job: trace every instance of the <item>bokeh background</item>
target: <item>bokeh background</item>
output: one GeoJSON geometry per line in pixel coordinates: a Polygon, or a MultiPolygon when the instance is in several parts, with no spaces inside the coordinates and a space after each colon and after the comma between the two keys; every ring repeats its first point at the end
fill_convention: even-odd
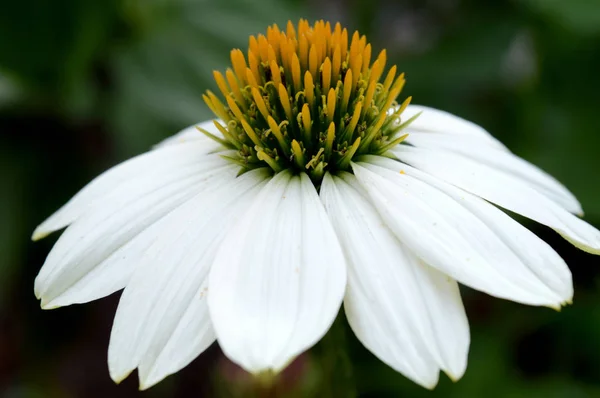
{"type": "Polygon", "coordinates": [[[112,0],[8,0],[0,2],[0,397],[227,397],[276,396],[356,397],[600,397],[600,260],[572,248],[549,229],[523,221],[552,245],[571,266],[576,289],[574,304],[559,312],[514,304],[465,289],[464,296],[472,333],[469,369],[463,379],[454,384],[443,375],[435,392],[421,389],[385,366],[359,345],[342,318],[324,340],[287,370],[274,392],[260,391],[249,378],[224,359],[215,345],[184,370],[145,393],[138,393],[135,375],[117,387],[110,381],[105,361],[110,328],[119,293],[95,303],[42,312],[33,294],[33,279],[59,234],[34,244],[28,238],[35,227],[95,175],[188,125],[210,117],[200,95],[213,86],[211,70],[225,68],[231,47],[246,49],[248,35],[265,31],[267,25],[301,17],[326,19],[366,33],[376,51],[387,47],[389,59],[408,75],[405,93],[413,96],[414,102],[445,109],[482,125],[522,157],[534,162],[564,182],[582,201],[587,220],[600,228],[600,0],[514,0],[510,1],[446,0],[153,0],[124,1],[112,0]]]}

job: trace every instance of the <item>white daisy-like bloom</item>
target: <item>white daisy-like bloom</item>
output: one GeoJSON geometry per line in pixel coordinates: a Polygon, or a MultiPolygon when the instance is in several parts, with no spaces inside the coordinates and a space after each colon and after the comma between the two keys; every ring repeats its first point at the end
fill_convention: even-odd
{"type": "Polygon", "coordinates": [[[405,81],[394,66],[380,83],[386,59],[384,50],[371,65],[371,46],[356,32],[350,41],[346,30],[319,21],[313,26],[302,20],[283,31],[271,26],[265,36],[251,37],[247,60],[239,49],[232,52],[232,69],[215,77],[226,103],[209,91],[204,99],[220,120],[201,123],[180,132],[151,150],[102,173],[34,231],[34,240],[67,226],[54,246],[35,281],[35,293],[44,309],[88,302],[124,289],[116,312],[108,350],[109,374],[118,383],[138,368],[141,390],[149,387],[186,366],[216,340],[227,357],[250,373],[277,372],[324,337],[343,305],[349,325],[365,347],[386,364],[422,386],[433,389],[442,370],[455,381],[465,373],[470,340],[468,323],[459,290],[459,283],[499,298],[536,306],[559,308],[573,299],[570,269],[553,249],[503,211],[507,209],[553,229],[578,248],[591,253],[600,254],[600,232],[579,218],[583,210],[574,196],[555,179],[515,155],[481,127],[443,111],[395,102],[405,81]]]}

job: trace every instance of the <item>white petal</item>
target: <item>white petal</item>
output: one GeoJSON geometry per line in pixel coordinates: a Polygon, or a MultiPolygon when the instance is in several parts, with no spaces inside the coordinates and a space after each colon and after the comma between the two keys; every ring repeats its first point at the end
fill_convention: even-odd
{"type": "Polygon", "coordinates": [[[213,192],[202,192],[176,210],[151,249],[146,252],[121,298],[113,326],[109,348],[108,364],[111,376],[117,383],[139,366],[140,388],[145,389],[184,367],[214,341],[214,333],[210,321],[206,301],[208,272],[220,243],[232,225],[247,209],[252,199],[258,193],[260,184],[270,175],[264,169],[249,172],[213,192]]]}
{"type": "Polygon", "coordinates": [[[341,304],[346,283],[346,269],[341,249],[313,185],[304,173],[299,176],[291,176],[287,170],[276,175],[261,192],[247,213],[222,244],[210,274],[208,304],[219,344],[228,357],[248,371],[255,373],[270,369],[277,372],[287,365],[293,358],[316,343],[326,332],[335,318],[341,304]]]}
{"type": "MultiPolygon", "coordinates": [[[[144,252],[150,248],[175,210],[173,210],[148,227],[121,247],[115,251],[97,265],[89,264],[88,271],[72,283],[60,288],[63,292],[57,295],[43,295],[43,308],[48,309],[89,302],[109,295],[124,288],[128,283],[144,252]]],[[[38,295],[45,287],[41,286],[45,283],[41,278],[37,282],[36,294],[38,295]]],[[[64,272],[69,272],[65,268],[64,272]]]]}
{"type": "Polygon", "coordinates": [[[36,240],[43,238],[52,232],[61,229],[70,224],[96,204],[103,202],[106,197],[115,193],[130,185],[142,182],[146,184],[153,183],[158,187],[165,182],[160,178],[169,177],[171,171],[180,169],[197,163],[206,153],[215,148],[213,144],[205,140],[192,142],[184,145],[171,146],[139,155],[113,167],[94,179],[78,192],[72,199],[36,228],[31,239],[36,240]]]}
{"type": "Polygon", "coordinates": [[[580,204],[571,192],[566,189],[563,185],[551,176],[530,163],[509,152],[485,145],[481,145],[467,140],[457,140],[447,134],[439,133],[429,133],[411,132],[405,142],[418,147],[446,150],[451,151],[494,168],[510,177],[518,179],[532,186],[532,187],[556,202],[572,213],[582,214],[582,209],[580,204]]]}
{"type": "Polygon", "coordinates": [[[432,324],[440,356],[438,360],[441,368],[453,381],[459,380],[466,371],[470,338],[469,326],[460,294],[458,283],[450,277],[427,265],[404,246],[407,258],[417,267],[417,283],[420,287],[432,324]]]}
{"type": "Polygon", "coordinates": [[[349,262],[348,287],[344,303],[348,321],[362,343],[387,364],[424,387],[432,388],[437,384],[439,369],[443,369],[455,380],[461,377],[466,368],[469,340],[469,328],[457,284],[454,280],[422,263],[391,232],[366,198],[360,193],[361,189],[355,177],[344,173],[342,179],[327,174],[321,188],[321,196],[349,262]]]}
{"type": "Polygon", "coordinates": [[[207,143],[211,143],[216,147],[220,146],[197,129],[199,128],[204,129],[211,133],[221,137],[222,135],[214,125],[213,121],[209,120],[195,124],[186,128],[170,137],[165,139],[154,146],[155,149],[161,148],[167,146],[190,142],[191,141],[206,141],[207,143]]]}
{"type": "Polygon", "coordinates": [[[157,188],[152,184],[139,184],[135,181],[108,197],[91,211],[71,225],[59,239],[48,256],[35,281],[35,292],[37,297],[42,299],[42,308],[49,308],[98,298],[122,288],[132,269],[136,264],[136,256],[146,243],[151,243],[152,236],[145,235],[139,245],[125,246],[137,236],[175,208],[200,191],[214,189],[228,180],[234,178],[237,168],[216,156],[208,156],[205,160],[192,166],[171,171],[169,179],[156,177],[165,184],[157,188]],[[79,281],[87,274],[96,268],[95,278],[79,281]],[[69,301],[63,300],[52,302],[63,294],[70,295],[69,301]]]}
{"type": "Polygon", "coordinates": [[[428,107],[416,105],[409,105],[402,114],[402,120],[407,120],[420,112],[422,112],[407,128],[406,132],[441,133],[446,134],[454,139],[461,140],[466,140],[496,148],[500,150],[507,150],[503,144],[481,127],[469,121],[456,116],[444,111],[428,107]]]}
{"type": "Polygon", "coordinates": [[[553,291],[565,302],[571,302],[573,295],[572,277],[569,268],[562,258],[546,243],[498,208],[482,199],[435,178],[410,166],[383,157],[367,156],[364,161],[398,172],[401,170],[408,175],[417,178],[438,189],[450,196],[482,221],[496,234],[547,287],[553,291]]]}
{"type": "Polygon", "coordinates": [[[500,238],[480,220],[453,199],[429,185],[410,176],[366,163],[353,164],[353,169],[359,181],[365,188],[378,211],[388,226],[403,243],[419,257],[427,263],[462,283],[495,296],[527,304],[558,307],[562,300],[535,276],[500,238]]]}
{"type": "Polygon", "coordinates": [[[570,213],[534,189],[530,185],[506,175],[486,165],[458,155],[448,151],[411,147],[404,145],[393,152],[400,160],[443,180],[492,202],[500,206],[552,228],[558,232],[566,239],[581,249],[591,253],[600,254],[600,231],[570,213]]]}

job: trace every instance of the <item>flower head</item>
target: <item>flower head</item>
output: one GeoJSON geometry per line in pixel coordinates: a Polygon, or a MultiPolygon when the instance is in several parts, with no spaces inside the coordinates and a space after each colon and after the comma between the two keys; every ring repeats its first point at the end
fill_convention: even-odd
{"type": "Polygon", "coordinates": [[[384,80],[380,83],[386,64],[386,51],[382,50],[371,65],[372,46],[356,31],[350,40],[346,29],[342,29],[339,23],[332,29],[329,23],[319,21],[312,26],[302,19],[296,29],[292,23],[288,23],[286,32],[280,31],[276,24],[268,28],[266,36],[250,37],[247,61],[241,50],[236,49],[231,52],[232,69],[226,70],[225,77],[215,70],[214,77],[223,96],[224,102],[210,91],[203,97],[207,105],[222,121],[213,122],[223,137],[218,137],[202,129],[205,134],[237,153],[230,159],[240,165],[243,171],[266,166],[277,172],[287,169],[297,172],[306,172],[317,185],[326,172],[351,171],[350,161],[363,154],[383,154],[397,145],[407,136],[400,132],[410,121],[399,124],[401,114],[410,102],[410,97],[398,107],[396,101],[405,83],[403,73],[396,77],[396,66],[390,69],[384,80]]]}
{"type": "Polygon", "coordinates": [[[35,280],[35,292],[45,309],[87,302],[123,289],[111,335],[108,362],[111,377],[118,382],[138,368],[141,388],[148,388],[189,363],[216,340],[230,359],[250,372],[278,371],[325,335],[343,303],[347,320],[360,341],[385,363],[426,388],[436,386],[440,369],[456,381],[465,372],[469,345],[469,328],[457,283],[461,283],[494,296],[526,304],[556,308],[572,301],[573,289],[569,268],[553,249],[501,210],[509,210],[552,228],[583,251],[600,254],[600,232],[577,217],[582,208],[572,194],[553,178],[516,156],[482,128],[450,114],[425,107],[394,103],[405,81],[393,66],[381,83],[386,57],[383,51],[371,65],[371,46],[356,32],[350,40],[345,30],[319,21],[312,27],[302,20],[296,28],[290,23],[285,33],[273,26],[264,37],[251,38],[247,60],[239,50],[232,51],[232,69],[214,75],[225,100],[208,91],[205,100],[220,119],[188,128],[149,151],[102,173],[34,231],[34,240],[67,226],[35,280]]]}

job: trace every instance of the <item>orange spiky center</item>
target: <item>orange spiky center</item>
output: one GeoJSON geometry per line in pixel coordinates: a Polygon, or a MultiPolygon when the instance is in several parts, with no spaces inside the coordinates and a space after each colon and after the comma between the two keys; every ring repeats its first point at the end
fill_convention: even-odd
{"type": "Polygon", "coordinates": [[[241,166],[242,171],[267,166],[278,172],[285,169],[307,172],[315,183],[319,184],[326,171],[350,170],[351,159],[364,154],[383,154],[407,137],[401,131],[411,120],[400,123],[401,114],[410,101],[410,96],[400,105],[395,101],[405,84],[404,73],[396,77],[397,67],[392,66],[381,83],[386,61],[386,50],[381,51],[371,64],[371,45],[356,31],[349,40],[347,29],[341,29],[339,22],[332,30],[329,22],[319,21],[312,26],[305,20],[300,20],[296,27],[289,21],[285,32],[274,25],[267,29],[267,35],[250,36],[247,57],[238,48],[231,51],[232,67],[223,74],[215,70],[214,77],[225,101],[209,90],[203,97],[209,107],[221,121],[214,122],[221,136],[202,130],[205,134],[236,152],[227,158],[241,166]]]}

